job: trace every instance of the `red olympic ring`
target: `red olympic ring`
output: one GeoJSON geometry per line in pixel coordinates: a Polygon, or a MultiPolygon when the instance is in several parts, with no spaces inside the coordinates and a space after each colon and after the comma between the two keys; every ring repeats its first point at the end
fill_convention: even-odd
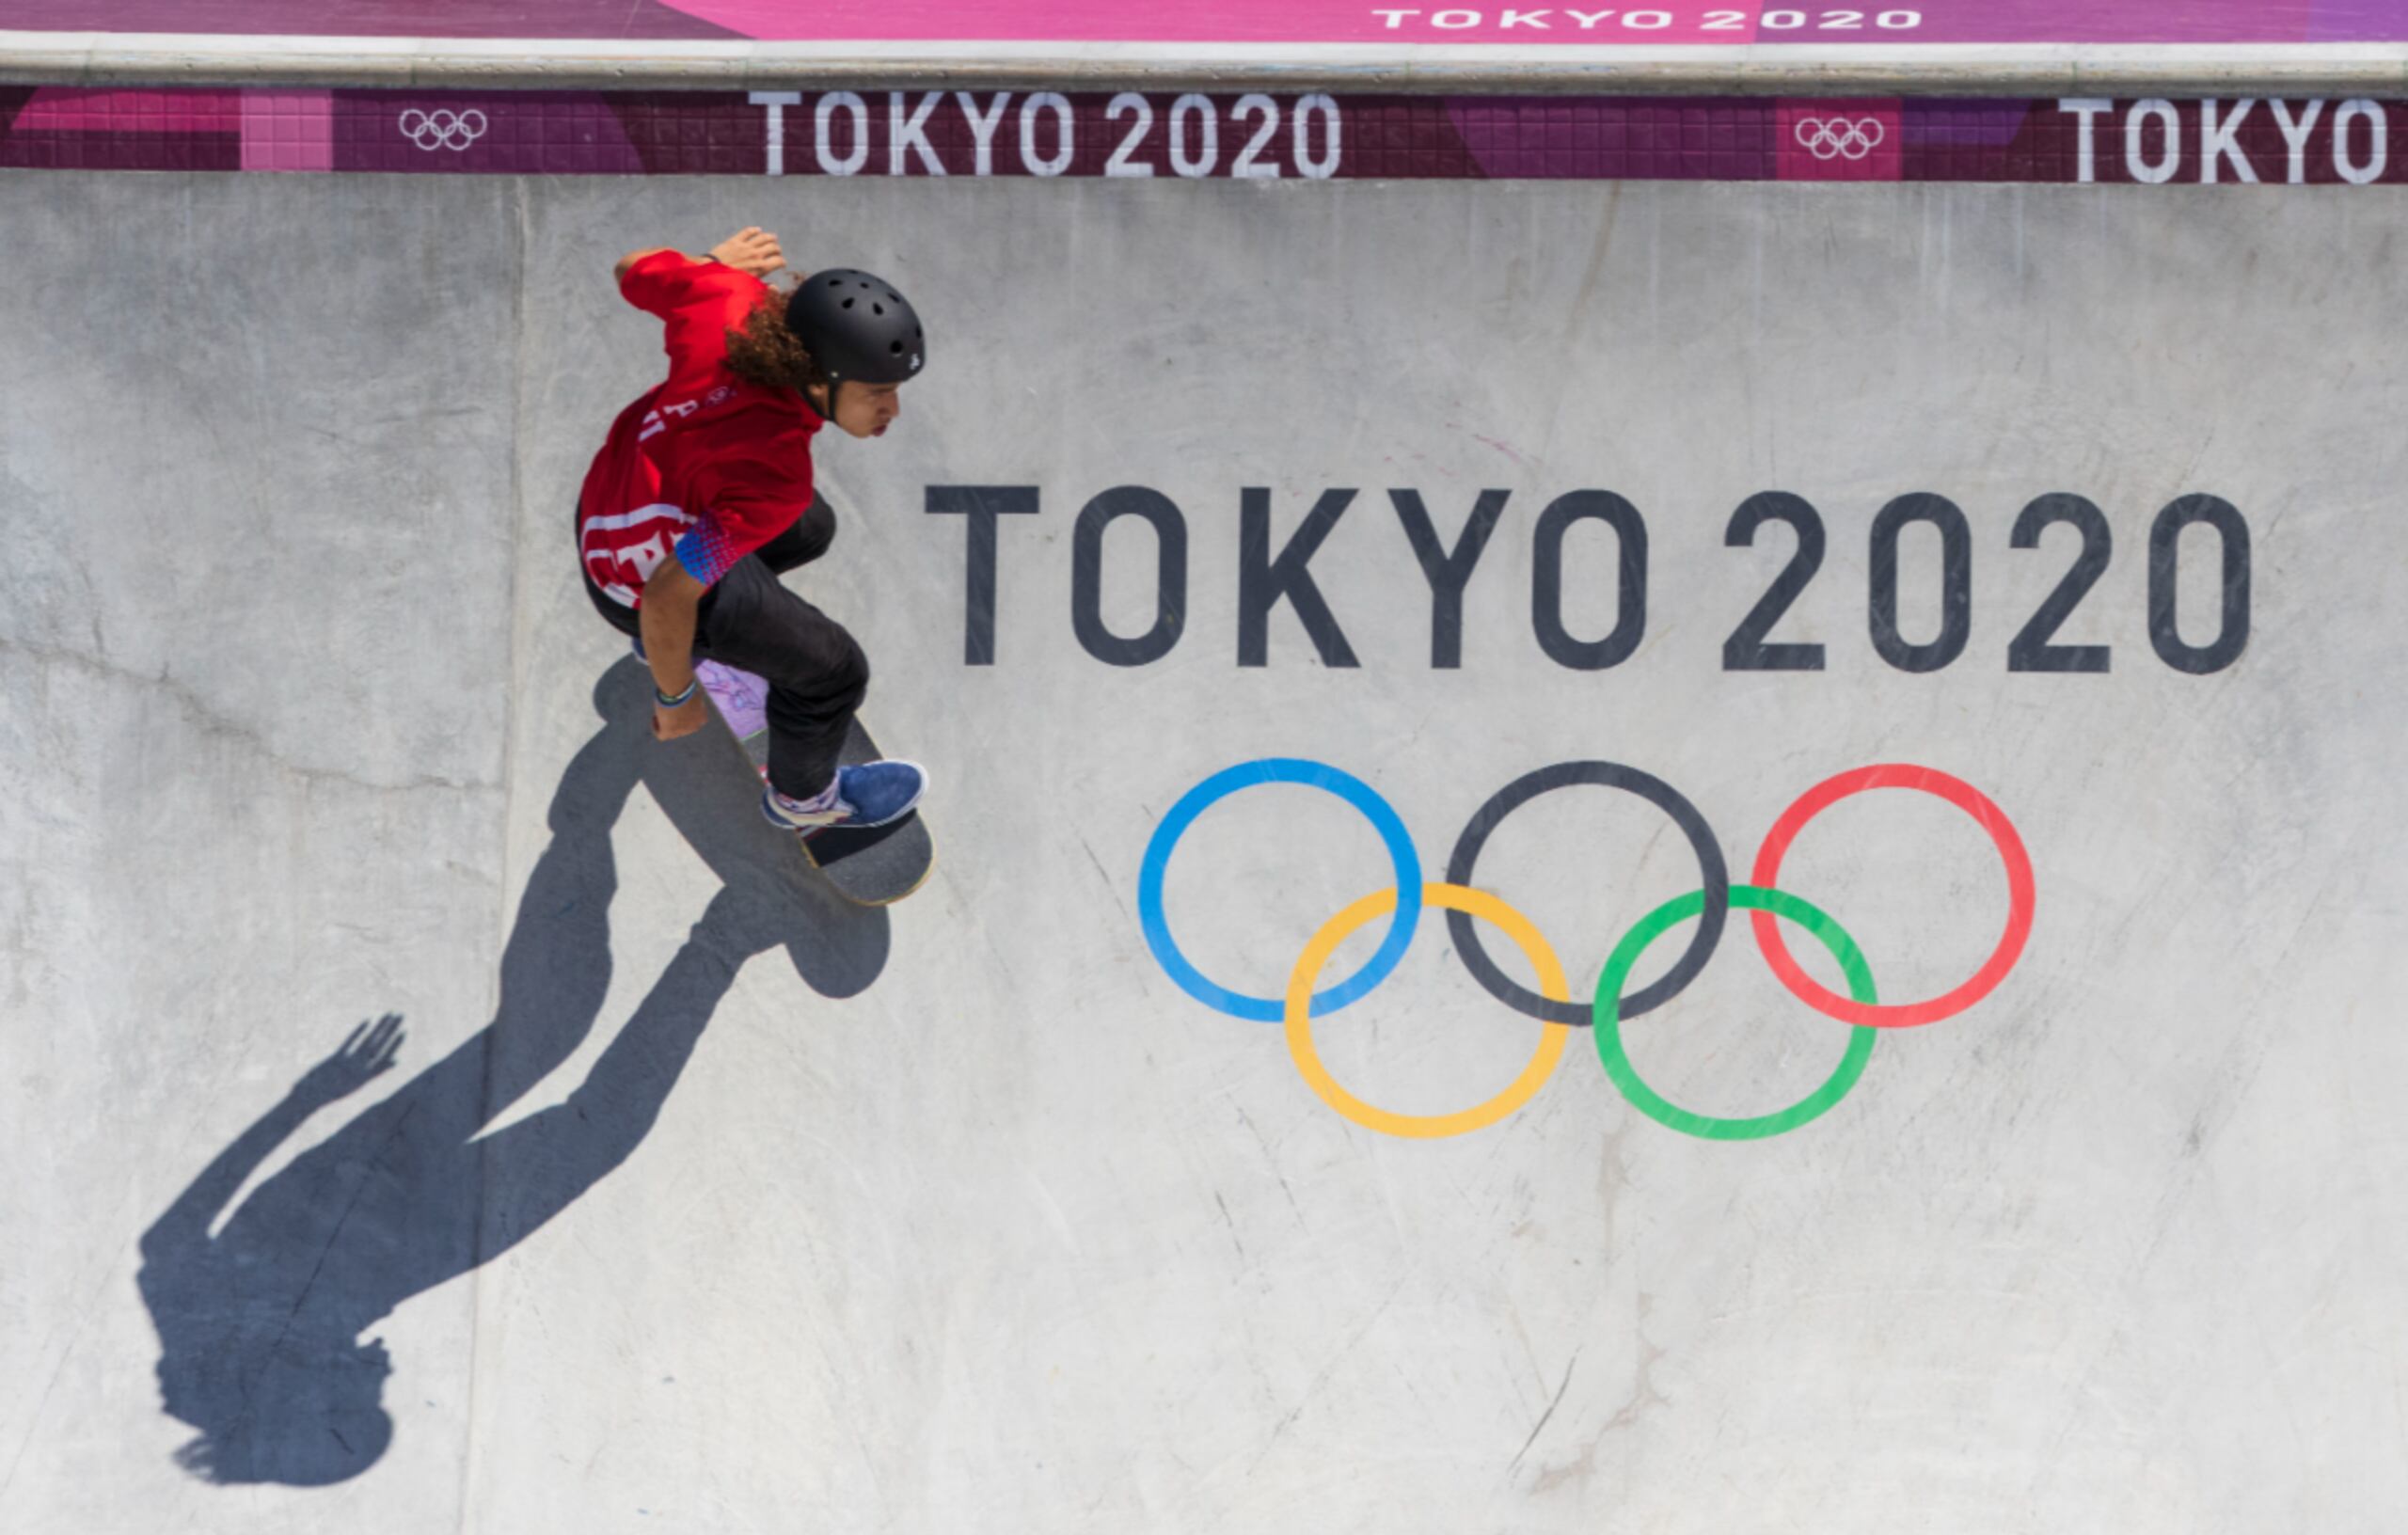
{"type": "Polygon", "coordinates": [[[1844,1023],[1904,1029],[1946,1019],[1973,1005],[1993,989],[2019,959],[2032,928],[2036,900],[2035,876],[2026,848],[2009,819],[1993,801],[1965,782],[1932,768],[1904,764],[1881,764],[1837,774],[1810,789],[1779,816],[1760,849],[1750,882],[1759,887],[1778,890],[1781,862],[1806,823],[1837,800],[1873,788],[1908,787],[1935,795],[1969,814],[1988,835],[2004,862],[2008,881],[2010,908],[2004,933],[1988,958],[1970,979],[1941,996],[1913,1004],[1861,1005],[1822,987],[1798,967],[1771,911],[1752,910],[1750,918],[1760,952],[1785,988],[1809,1006],[1844,1023]]]}

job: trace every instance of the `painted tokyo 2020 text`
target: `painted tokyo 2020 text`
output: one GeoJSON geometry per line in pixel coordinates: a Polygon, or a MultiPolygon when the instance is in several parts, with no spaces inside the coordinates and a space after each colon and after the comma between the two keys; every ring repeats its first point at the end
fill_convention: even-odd
{"type": "Polygon", "coordinates": [[[1910,8],[1581,8],[1527,6],[1487,8],[1373,8],[1370,12],[1388,32],[1512,36],[1558,32],[1585,34],[1599,41],[1625,35],[1647,36],[1659,40],[1745,41],[1766,34],[1846,40],[1871,33],[1888,41],[1923,30],[1924,13],[1910,8]]]}
{"type": "MultiPolygon", "coordinates": [[[[1539,650],[1555,664],[1576,671],[1608,670],[1631,659],[1648,632],[1651,606],[1649,527],[1639,507],[1614,491],[1581,488],[1553,498],[1529,523],[1529,624],[1539,650]],[[1575,633],[1566,595],[1613,593],[1614,622],[1600,632],[1575,633]],[[1613,554],[1592,548],[1575,570],[1567,535],[1586,522],[1611,532],[1613,554]]],[[[1122,484],[1093,494],[1079,510],[1072,536],[1069,629],[1089,656],[1113,667],[1141,667],[1165,657],[1180,643],[1190,613],[1188,514],[1165,494],[1146,485],[1122,484]],[[1142,633],[1117,633],[1104,622],[1104,542],[1116,524],[1144,523],[1154,542],[1154,620],[1142,633]]],[[[1974,520],[1941,493],[1912,492],[1892,498],[1866,521],[1865,625],[1872,656],[1903,673],[1938,673],[1968,655],[1973,636],[1974,520]],[[1937,621],[1914,637],[1901,627],[1901,587],[1927,580],[1937,621]],[[1902,576],[1901,546],[1915,529],[1915,575],[1902,576]]],[[[2253,602],[2252,530],[2230,500],[2194,492],[2160,505],[2146,525],[2146,633],[2156,660],[2178,674],[2209,675],[2235,665],[2250,640],[2253,602]],[[2184,561],[2216,561],[2212,609],[2185,615],[2177,597],[2184,561]]],[[[1283,606],[1295,617],[1321,665],[1345,669],[1363,664],[1312,562],[1361,493],[1349,487],[1323,490],[1281,542],[1273,539],[1274,492],[1252,486],[1239,492],[1236,665],[1270,665],[1272,614],[1283,606]]],[[[2004,559],[2070,559],[2049,592],[1990,654],[2007,672],[2076,674],[2110,672],[2115,646],[2059,639],[2110,568],[2117,539],[2108,513],[2079,493],[2052,493],[2028,500],[2003,530],[2004,559]]],[[[1729,613],[1719,661],[1724,671],[1817,672],[1838,663],[1825,643],[1776,639],[1776,627],[1821,572],[1830,540],[1823,513],[1811,501],[1784,490],[1749,495],[1723,523],[1722,543],[1733,549],[1785,538],[1789,557],[1751,606],[1745,590],[1700,598],[1729,613]]],[[[1386,497],[1428,587],[1431,668],[1464,664],[1465,590],[1513,507],[1509,490],[1481,490],[1450,543],[1418,489],[1389,489],[1386,497]]],[[[996,664],[996,599],[1006,567],[1035,553],[1006,556],[1007,526],[1044,511],[1038,485],[927,485],[925,511],[961,518],[966,530],[963,595],[965,665],[996,664]]],[[[2098,616],[2086,613],[2072,632],[2095,631],[2098,616]]]]}

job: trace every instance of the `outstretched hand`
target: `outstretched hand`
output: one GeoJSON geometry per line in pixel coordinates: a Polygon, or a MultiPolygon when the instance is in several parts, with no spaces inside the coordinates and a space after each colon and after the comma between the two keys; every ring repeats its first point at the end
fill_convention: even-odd
{"type": "Polygon", "coordinates": [[[295,1085],[295,1095],[322,1104],[332,1101],[358,1089],[394,1065],[403,1037],[401,1014],[386,1014],[372,1023],[360,1022],[333,1054],[309,1070],[295,1085]]]}
{"type": "Polygon", "coordinates": [[[777,237],[756,227],[747,227],[712,248],[710,255],[713,260],[760,279],[784,266],[784,261],[777,237]]]}

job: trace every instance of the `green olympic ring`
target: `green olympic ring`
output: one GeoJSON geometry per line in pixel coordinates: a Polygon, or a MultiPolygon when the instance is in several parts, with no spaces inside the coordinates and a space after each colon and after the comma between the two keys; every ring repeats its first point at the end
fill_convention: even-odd
{"type": "MultiPolygon", "coordinates": [[[[1706,892],[1699,891],[1670,900],[1641,919],[1613,950],[1600,976],[1592,1008],[1595,1044],[1604,1068],[1627,1100],[1646,1115],[1671,1129],[1703,1138],[1727,1140],[1763,1139],[1798,1128],[1827,1112],[1851,1090],[1866,1068],[1879,1031],[1869,1025],[1854,1024],[1848,1050],[1825,1084],[1789,1108],[1749,1118],[1724,1118],[1700,1115],[1669,1102],[1640,1076],[1624,1051],[1620,1032],[1622,995],[1633,966],[1653,942],[1676,925],[1703,914],[1706,892]]],[[[1730,906],[1765,911],[1798,924],[1819,940],[1839,962],[1854,1001],[1869,1006],[1877,1001],[1872,973],[1859,946],[1833,918],[1799,896],[1773,889],[1734,883],[1729,888],[1730,906]]]]}

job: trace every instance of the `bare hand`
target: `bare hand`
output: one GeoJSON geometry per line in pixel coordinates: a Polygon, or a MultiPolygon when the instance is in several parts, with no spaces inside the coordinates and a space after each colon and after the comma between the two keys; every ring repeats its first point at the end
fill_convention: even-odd
{"type": "Polygon", "coordinates": [[[758,278],[764,278],[785,264],[777,237],[756,227],[748,227],[713,247],[710,253],[712,259],[758,278]]]}
{"type": "Polygon", "coordinates": [[[690,699],[674,708],[663,707],[657,703],[653,721],[653,733],[657,738],[665,741],[682,737],[701,729],[707,719],[708,707],[705,695],[698,688],[690,699]]]}
{"type": "Polygon", "coordinates": [[[330,1102],[354,1091],[393,1067],[403,1037],[401,1014],[386,1014],[372,1023],[364,1021],[356,1027],[336,1052],[306,1073],[295,1085],[294,1094],[320,1103],[330,1102]]]}

